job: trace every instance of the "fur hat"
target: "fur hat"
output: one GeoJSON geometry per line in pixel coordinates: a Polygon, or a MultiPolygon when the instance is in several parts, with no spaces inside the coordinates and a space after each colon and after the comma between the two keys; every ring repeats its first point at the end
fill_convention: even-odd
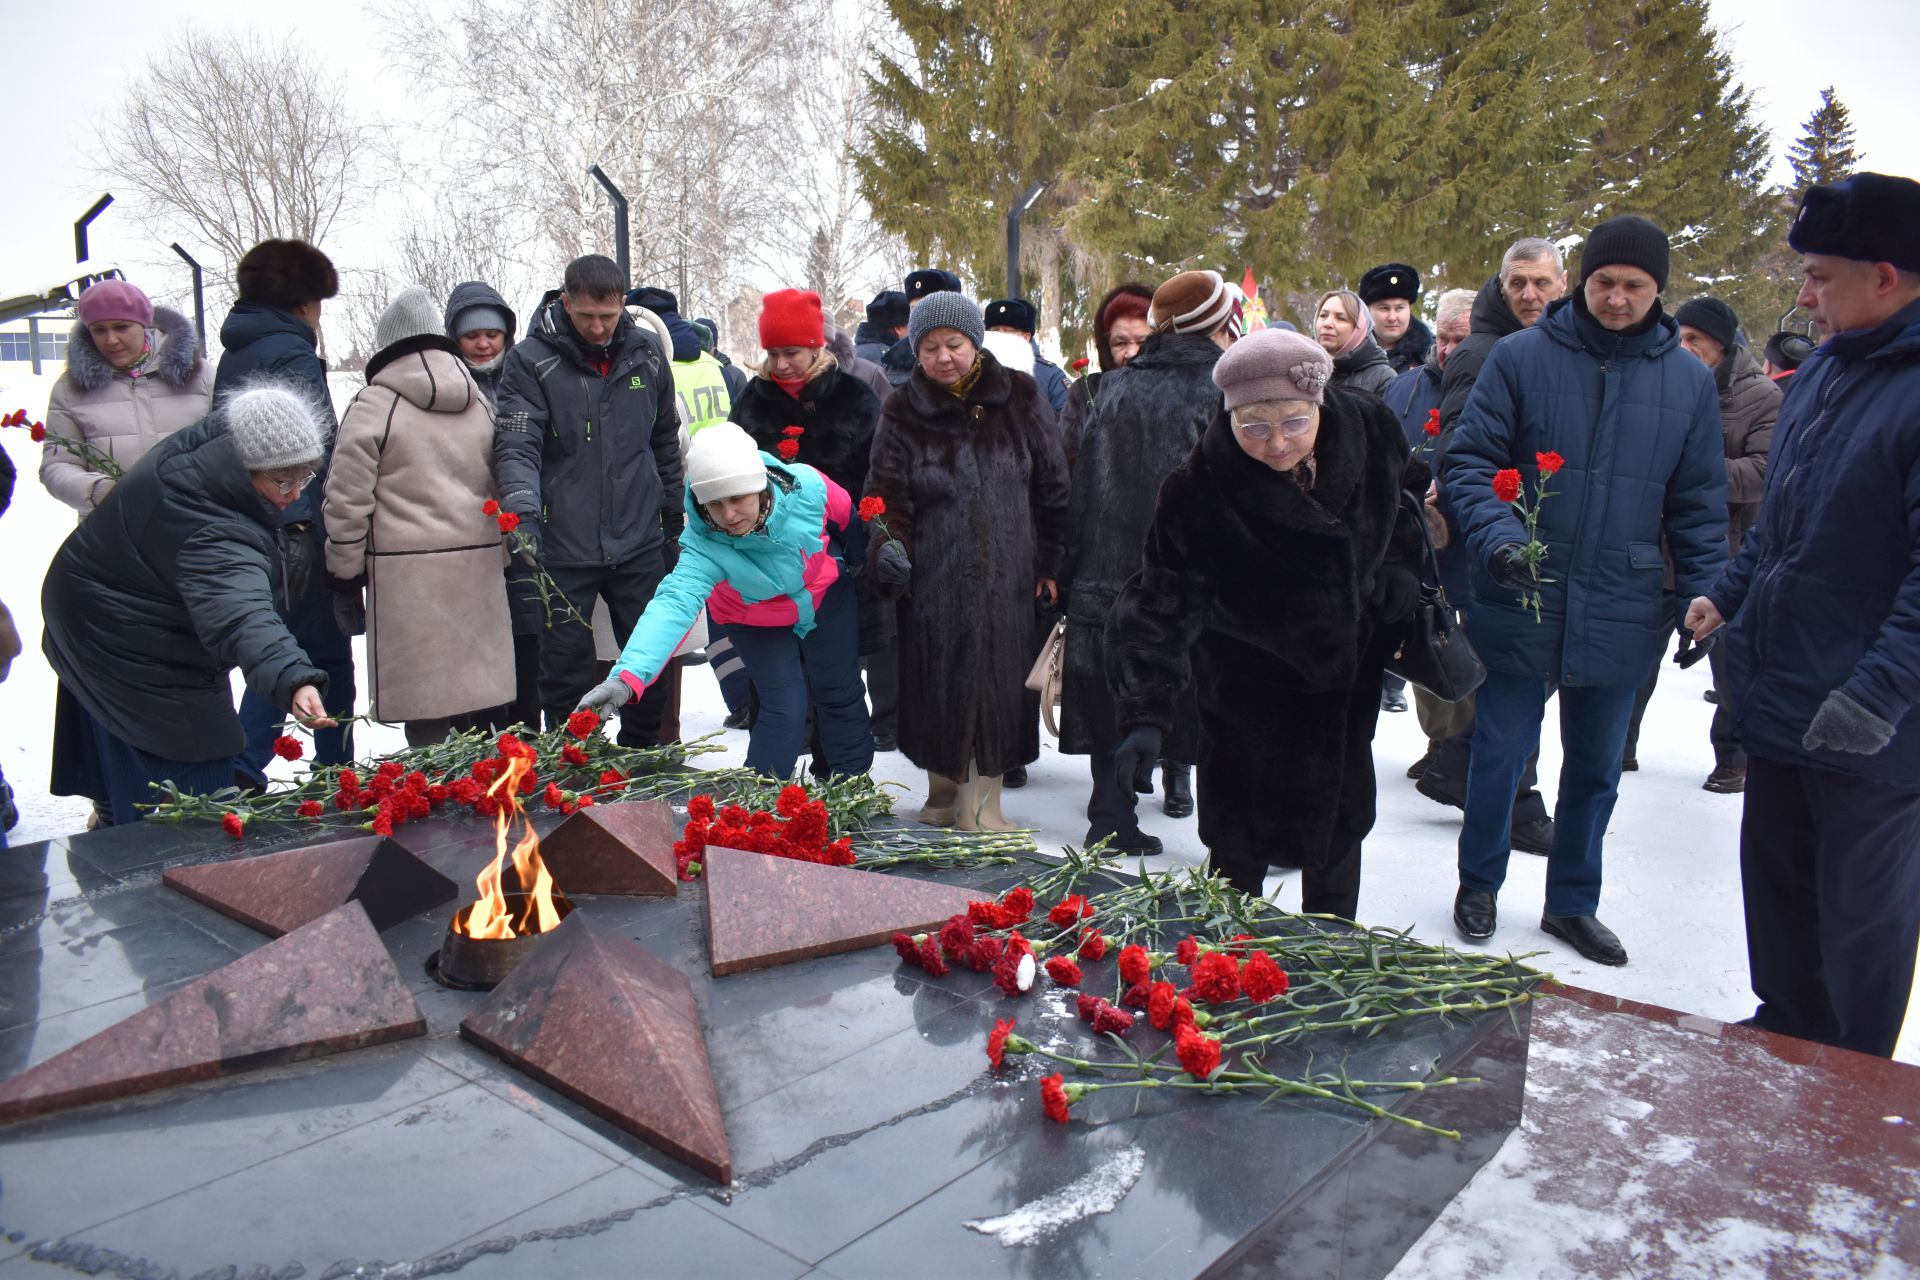
{"type": "Polygon", "coordinates": [[[1030,340],[1017,334],[1000,331],[989,331],[984,334],[983,349],[992,353],[998,363],[1006,369],[1031,375],[1035,368],[1035,356],[1030,340]]]}
{"type": "Polygon", "coordinates": [[[909,316],[909,305],[907,295],[903,292],[895,290],[885,290],[875,295],[866,308],[865,314],[867,321],[891,328],[907,325],[909,316]]]}
{"type": "Polygon", "coordinates": [[[1815,185],[1808,190],[1788,234],[1789,246],[1797,252],[1824,254],[1867,262],[1887,262],[1903,270],[1920,272],[1920,185],[1914,179],[1860,171],[1837,183],[1815,185]]]}
{"type": "Polygon", "coordinates": [[[705,427],[693,435],[686,453],[686,479],[697,503],[703,503],[762,491],[768,485],[766,464],[752,438],[737,423],[721,422],[705,427]]]}
{"type": "Polygon", "coordinates": [[[235,277],[239,301],[283,309],[291,309],[337,296],[340,281],[331,260],[314,246],[299,240],[268,239],[259,243],[242,256],[236,268],[235,277]]]}
{"type": "Polygon", "coordinates": [[[1154,293],[1148,317],[1156,331],[1166,332],[1210,334],[1232,319],[1240,305],[1235,291],[1230,288],[1218,272],[1209,269],[1183,272],[1167,280],[1154,293]]]}
{"type": "Polygon", "coordinates": [[[1421,281],[1418,273],[1412,266],[1401,263],[1388,263],[1372,268],[1362,276],[1357,291],[1358,296],[1368,305],[1388,299],[1402,299],[1410,303],[1416,302],[1421,291],[1421,281]]]}
{"type": "Polygon", "coordinates": [[[909,302],[943,292],[961,293],[961,284],[957,276],[943,269],[927,268],[910,272],[904,279],[905,294],[909,302]]]}
{"type": "Polygon", "coordinates": [[[1292,400],[1323,403],[1325,388],[1332,376],[1333,360],[1318,343],[1302,334],[1267,327],[1237,341],[1217,360],[1212,378],[1223,393],[1228,411],[1245,404],[1292,400]]]}
{"type": "Polygon", "coordinates": [[[1765,360],[1777,369],[1796,370],[1814,349],[1815,343],[1804,334],[1788,331],[1774,333],[1767,341],[1764,350],[1765,360]]]}
{"type": "Polygon", "coordinates": [[[759,344],[766,349],[789,347],[821,347],[825,345],[824,320],[821,299],[817,293],[789,288],[764,295],[759,320],[759,344]]]}
{"type": "Polygon", "coordinates": [[[251,472],[267,471],[318,464],[324,455],[328,426],[324,414],[308,397],[280,382],[268,380],[251,384],[224,401],[220,411],[242,464],[251,472]]]}
{"type": "Polygon", "coordinates": [[[916,352],[925,336],[936,328],[952,328],[966,335],[978,347],[984,344],[985,327],[980,310],[976,304],[959,293],[945,290],[927,296],[913,309],[909,321],[909,335],[910,349],[916,352]]]}
{"type": "Polygon", "coordinates": [[[76,304],[77,317],[83,325],[116,321],[135,323],[145,328],[152,328],[154,309],[152,302],[142,290],[126,281],[118,279],[107,279],[95,283],[82,292],[76,304]]]}
{"type": "Polygon", "coordinates": [[[1721,299],[1705,296],[1684,302],[1673,315],[1677,324],[1695,328],[1714,340],[1730,354],[1738,343],[1739,321],[1731,307],[1721,299]]]}
{"type": "Polygon", "coordinates": [[[1670,251],[1667,234],[1657,225],[1645,218],[1633,215],[1623,215],[1606,220],[1594,227],[1582,247],[1580,281],[1582,287],[1594,271],[1609,265],[1633,266],[1645,271],[1654,279],[1657,291],[1664,291],[1668,282],[1670,251]]]}
{"type": "Polygon", "coordinates": [[[1007,326],[1030,335],[1037,331],[1037,310],[1031,302],[1023,299],[999,299],[986,304],[984,324],[990,329],[996,326],[1007,326]]]}
{"type": "Polygon", "coordinates": [[[625,298],[625,305],[642,307],[660,315],[677,314],[677,296],[667,289],[651,286],[640,286],[629,291],[625,298]]]}

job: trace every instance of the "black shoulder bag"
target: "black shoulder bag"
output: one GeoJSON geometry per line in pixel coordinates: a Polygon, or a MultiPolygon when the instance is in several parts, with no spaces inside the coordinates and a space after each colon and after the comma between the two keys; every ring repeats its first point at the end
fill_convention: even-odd
{"type": "Polygon", "coordinates": [[[1438,562],[1422,505],[1411,493],[1402,492],[1402,504],[1410,506],[1423,549],[1420,596],[1399,645],[1387,658],[1385,670],[1446,703],[1457,703],[1472,694],[1486,678],[1487,670],[1468,640],[1456,609],[1451,606],[1441,585],[1438,562]]]}

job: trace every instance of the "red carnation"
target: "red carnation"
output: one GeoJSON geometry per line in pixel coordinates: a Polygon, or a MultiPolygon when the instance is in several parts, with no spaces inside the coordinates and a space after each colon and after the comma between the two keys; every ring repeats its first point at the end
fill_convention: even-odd
{"type": "Polygon", "coordinates": [[[796,458],[799,451],[799,445],[797,441],[792,439],[786,439],[779,442],[776,447],[777,452],[783,460],[791,462],[796,458]]]}
{"type": "Polygon", "coordinates": [[[564,802],[565,795],[557,783],[549,782],[546,786],[543,795],[543,799],[548,806],[557,808],[564,802]]]}
{"type": "Polygon", "coordinates": [[[1118,960],[1119,972],[1121,979],[1130,985],[1144,982],[1148,979],[1150,971],[1150,963],[1147,951],[1137,944],[1129,944],[1121,949],[1118,960]]]}
{"type": "Polygon", "coordinates": [[[688,801],[688,811],[690,819],[705,822],[712,821],[715,815],[715,805],[711,795],[697,794],[688,801]]]}
{"type": "Polygon", "coordinates": [[[46,435],[44,424],[40,422],[34,422],[29,429],[30,440],[34,442],[43,442],[46,435]]]}
{"type": "Polygon", "coordinates": [[[934,937],[923,935],[918,947],[919,965],[930,975],[934,977],[948,976],[949,968],[934,937]]]}
{"type": "Polygon", "coordinates": [[[481,509],[483,514],[490,517],[498,515],[501,509],[497,500],[491,499],[487,499],[483,504],[481,509]]]}
{"type": "Polygon", "coordinates": [[[1107,1003],[1103,998],[1089,993],[1082,992],[1076,995],[1076,1008],[1078,1016],[1084,1021],[1092,1022],[1097,1014],[1099,1008],[1107,1003]]]}
{"type": "Polygon", "coordinates": [[[782,429],[782,433],[784,437],[795,439],[805,434],[805,429],[797,425],[790,425],[782,429]]]}
{"type": "Polygon", "coordinates": [[[902,932],[895,932],[892,936],[891,942],[901,960],[916,967],[920,966],[921,960],[918,945],[912,937],[902,932]]]}
{"type": "Polygon", "coordinates": [[[374,833],[384,836],[392,836],[394,827],[394,819],[382,811],[372,822],[371,828],[374,833]]]}
{"type": "Polygon", "coordinates": [[[1522,491],[1522,476],[1518,470],[1509,468],[1498,470],[1493,478],[1492,487],[1497,498],[1504,502],[1511,503],[1517,501],[1522,491]]]}
{"type": "Polygon", "coordinates": [[[324,805],[316,800],[308,800],[300,804],[296,812],[300,818],[316,819],[324,815],[324,805]]]}
{"type": "Polygon", "coordinates": [[[1192,968],[1192,988],[1199,998],[1210,1003],[1223,1003],[1236,999],[1240,993],[1239,974],[1235,962],[1227,955],[1216,952],[1202,957],[1192,968]]]}
{"type": "Polygon", "coordinates": [[[1129,1007],[1138,1008],[1148,1008],[1150,997],[1151,984],[1145,980],[1132,985],[1124,994],[1121,1003],[1129,1007]]]}
{"type": "Polygon", "coordinates": [[[1219,1067],[1221,1058],[1220,1043],[1217,1039],[1203,1035],[1191,1028],[1183,1027],[1175,1034],[1175,1048],[1177,1057],[1183,1069],[1196,1080],[1205,1080],[1219,1067]]]}
{"type": "Polygon", "coordinates": [[[1041,1091],[1044,1110],[1048,1118],[1063,1124],[1068,1123],[1070,1100],[1064,1086],[1063,1074],[1056,1073],[1043,1079],[1041,1083],[1041,1091]]]}
{"type": "Polygon", "coordinates": [[[627,778],[617,769],[609,768],[600,773],[598,781],[601,786],[615,786],[624,782],[627,778]]]}
{"type": "Polygon", "coordinates": [[[989,1035],[987,1051],[991,1066],[997,1069],[1003,1065],[1006,1042],[1015,1025],[1014,1020],[998,1020],[989,1035]]]}
{"type": "Polygon", "coordinates": [[[1542,479],[1549,477],[1565,466],[1565,460],[1557,451],[1536,452],[1536,463],[1542,479]]]}
{"type": "Polygon", "coordinates": [[[502,533],[510,533],[517,530],[520,520],[519,514],[510,512],[504,512],[496,517],[497,526],[502,533]]]}
{"type": "Polygon", "coordinates": [[[1011,923],[1025,922],[1031,915],[1034,903],[1032,891],[1023,885],[1011,890],[1000,899],[1000,903],[1013,917],[1011,923]]]}
{"type": "Polygon", "coordinates": [[[577,739],[584,740],[591,736],[601,723],[599,715],[590,709],[581,709],[570,714],[567,721],[567,728],[570,734],[577,739]]]}
{"type": "Polygon", "coordinates": [[[1097,1010],[1093,1021],[1093,1030],[1100,1034],[1117,1034],[1122,1035],[1131,1030],[1135,1022],[1134,1016],[1110,1004],[1105,1003],[1097,1010]]]}
{"type": "Polygon", "coordinates": [[[1107,941],[1098,929],[1088,929],[1085,934],[1078,950],[1079,957],[1084,960],[1097,961],[1104,958],[1107,948],[1107,941]]]}
{"type": "Polygon", "coordinates": [[[1084,372],[1091,363],[1087,357],[1082,356],[1077,358],[1072,362],[1070,367],[1077,373],[1084,372]]]}
{"type": "Polygon", "coordinates": [[[1149,991],[1148,1016],[1153,1027],[1160,1030],[1166,1030],[1171,1023],[1175,1003],[1178,997],[1176,988],[1170,982],[1160,981],[1152,984],[1149,991]]]}
{"type": "Polygon", "coordinates": [[[977,972],[990,972],[994,970],[1004,950],[1004,945],[1000,939],[988,935],[975,940],[966,959],[967,967],[977,972]]]}
{"type": "Polygon", "coordinates": [[[1426,435],[1430,437],[1436,437],[1441,434],[1441,415],[1438,407],[1430,410],[1423,429],[1426,435]]]}
{"type": "Polygon", "coordinates": [[[585,767],[589,762],[586,752],[578,743],[568,743],[562,748],[561,756],[563,763],[576,767],[585,767]]]}
{"type": "Polygon", "coordinates": [[[244,835],[244,821],[238,813],[228,812],[222,817],[222,827],[225,833],[236,840],[244,835]]]}
{"type": "Polygon", "coordinates": [[[273,754],[282,759],[289,761],[296,761],[302,758],[304,751],[300,741],[290,736],[284,735],[276,738],[272,746],[273,754]]]}
{"type": "Polygon", "coordinates": [[[939,943],[944,953],[956,963],[965,963],[972,950],[975,939],[974,927],[970,919],[964,914],[955,914],[942,926],[938,934],[939,943]]]}
{"type": "Polygon", "coordinates": [[[1092,909],[1084,895],[1074,894],[1066,897],[1049,911],[1048,918],[1055,926],[1069,927],[1082,918],[1092,915],[1092,909]]]}
{"type": "Polygon", "coordinates": [[[1067,987],[1077,987],[1083,978],[1082,969],[1072,960],[1061,955],[1047,959],[1045,967],[1048,975],[1056,984],[1067,987]]]}
{"type": "Polygon", "coordinates": [[[1175,1001],[1172,1019],[1175,1027],[1192,1027],[1196,1026],[1196,1020],[1190,1003],[1185,996],[1180,996],[1175,1001]]]}
{"type": "Polygon", "coordinates": [[[1288,977],[1266,951],[1256,951],[1241,968],[1240,981],[1247,996],[1255,1002],[1263,1002],[1286,993],[1289,985],[1288,977]]]}
{"type": "Polygon", "coordinates": [[[858,512],[859,518],[863,521],[870,521],[886,513],[886,505],[883,499],[877,495],[863,498],[859,503],[858,512]]]}

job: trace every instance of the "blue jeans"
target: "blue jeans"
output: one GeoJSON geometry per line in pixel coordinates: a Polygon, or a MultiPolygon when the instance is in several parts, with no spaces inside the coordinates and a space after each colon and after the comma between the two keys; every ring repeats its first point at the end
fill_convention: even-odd
{"type": "Polygon", "coordinates": [[[858,656],[858,612],[851,581],[843,577],[829,588],[816,613],[816,626],[802,639],[790,627],[730,626],[727,633],[760,698],[760,709],[751,734],[745,765],[763,776],[790,779],[806,738],[808,705],[811,700],[827,764],[833,774],[865,774],[871,767],[874,749],[858,656]]]}
{"type": "MultiPolygon", "coordinates": [[[[330,713],[343,716],[352,715],[357,693],[351,643],[340,631],[332,615],[332,593],[322,583],[314,586],[283,616],[293,636],[315,666],[327,674],[329,683],[322,702],[330,713]]],[[[247,741],[240,762],[263,785],[274,740],[283,733],[288,713],[249,690],[243,695],[237,712],[247,741]]],[[[314,731],[313,763],[321,765],[344,765],[354,760],[351,725],[314,731]]]]}
{"type": "Polygon", "coordinates": [[[154,756],[113,735],[92,713],[85,713],[87,741],[99,769],[113,826],[140,821],[144,816],[135,806],[155,802],[152,784],[170,782],[186,794],[206,794],[235,785],[236,759],[230,756],[202,762],[180,762],[154,756]]]}
{"type": "MultiPolygon", "coordinates": [[[[1591,916],[1597,913],[1602,875],[1602,841],[1617,795],[1625,739],[1636,690],[1560,686],[1559,691],[1563,758],[1547,878],[1545,912],[1557,916],[1591,916]]],[[[1554,687],[1546,680],[1490,672],[1477,697],[1463,826],[1458,845],[1459,882],[1468,889],[1496,894],[1503,884],[1511,848],[1511,822],[1515,791],[1529,758],[1537,748],[1545,704],[1554,687]]]]}

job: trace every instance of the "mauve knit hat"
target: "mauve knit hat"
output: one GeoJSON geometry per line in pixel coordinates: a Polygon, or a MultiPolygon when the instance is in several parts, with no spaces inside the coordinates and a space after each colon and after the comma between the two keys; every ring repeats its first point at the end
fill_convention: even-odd
{"type": "Polygon", "coordinates": [[[1256,331],[1234,343],[1215,363],[1212,378],[1223,393],[1228,411],[1246,404],[1294,400],[1321,404],[1333,369],[1333,360],[1316,341],[1296,332],[1270,328],[1256,331]]]}
{"type": "Polygon", "coordinates": [[[921,342],[928,333],[937,328],[951,328],[965,334],[977,348],[984,343],[985,327],[981,311],[975,303],[961,294],[949,291],[942,291],[926,295],[914,306],[908,322],[910,349],[917,352],[921,342]]]}
{"type": "Polygon", "coordinates": [[[305,465],[317,465],[324,455],[328,426],[319,408],[305,396],[281,383],[268,382],[251,385],[226,400],[220,411],[242,464],[251,472],[270,471],[305,465]]]}
{"type": "Polygon", "coordinates": [[[1667,234],[1657,225],[1645,218],[1633,215],[1623,215],[1604,221],[1593,228],[1581,249],[1580,282],[1582,286],[1594,271],[1607,265],[1625,265],[1640,268],[1654,278],[1657,291],[1665,291],[1669,275],[1670,249],[1667,234]]]}
{"type": "Polygon", "coordinates": [[[377,353],[409,339],[427,336],[444,339],[444,318],[432,297],[422,288],[415,286],[403,290],[394,296],[376,323],[375,348],[377,353]]]}
{"type": "Polygon", "coordinates": [[[89,286],[80,296],[76,305],[77,316],[83,325],[116,321],[129,322],[151,328],[153,319],[153,303],[143,291],[124,280],[107,279],[89,286]]]}

